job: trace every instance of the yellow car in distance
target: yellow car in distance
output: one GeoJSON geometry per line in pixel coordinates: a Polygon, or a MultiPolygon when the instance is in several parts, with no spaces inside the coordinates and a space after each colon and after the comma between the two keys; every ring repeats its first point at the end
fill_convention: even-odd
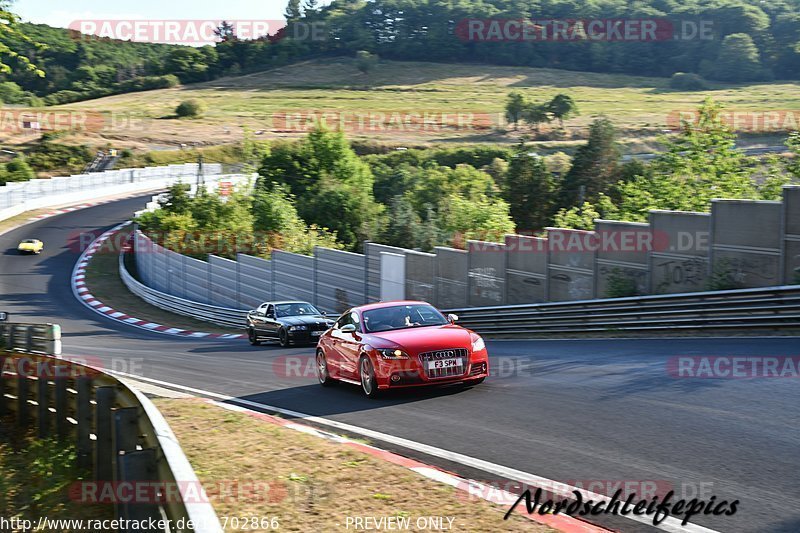
{"type": "Polygon", "coordinates": [[[20,242],[17,249],[22,254],[40,254],[43,248],[43,242],[39,240],[35,239],[25,239],[20,242]]]}

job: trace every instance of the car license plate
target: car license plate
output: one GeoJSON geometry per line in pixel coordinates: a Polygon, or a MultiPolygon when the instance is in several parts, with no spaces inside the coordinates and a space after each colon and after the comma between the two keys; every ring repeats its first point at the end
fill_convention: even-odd
{"type": "Polygon", "coordinates": [[[322,336],[320,335],[324,332],[320,331],[312,331],[311,334],[311,336],[322,336]]]}
{"type": "Polygon", "coordinates": [[[462,363],[461,359],[456,358],[452,359],[445,359],[429,361],[428,366],[429,369],[437,369],[454,368],[461,367],[462,363]]]}

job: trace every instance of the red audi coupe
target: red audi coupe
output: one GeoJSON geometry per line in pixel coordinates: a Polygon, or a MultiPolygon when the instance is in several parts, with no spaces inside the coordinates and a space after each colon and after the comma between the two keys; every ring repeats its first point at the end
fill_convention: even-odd
{"type": "Polygon", "coordinates": [[[428,303],[416,301],[397,301],[376,303],[353,308],[341,315],[332,328],[322,335],[317,346],[316,365],[319,382],[325,386],[341,381],[360,385],[367,396],[373,398],[388,389],[451,383],[480,384],[489,374],[488,354],[483,339],[475,333],[454,323],[458,318],[454,315],[445,316],[428,303]]]}

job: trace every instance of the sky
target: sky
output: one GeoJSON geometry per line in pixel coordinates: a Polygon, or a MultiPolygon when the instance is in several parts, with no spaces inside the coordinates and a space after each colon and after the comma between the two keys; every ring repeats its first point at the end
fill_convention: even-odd
{"type": "Polygon", "coordinates": [[[36,23],[42,23],[58,27],[67,27],[74,20],[122,19],[142,20],[146,19],[171,20],[177,19],[274,20],[282,19],[287,0],[226,0],[222,2],[206,0],[54,0],[17,0],[12,7],[12,11],[18,14],[23,20],[36,23]]]}

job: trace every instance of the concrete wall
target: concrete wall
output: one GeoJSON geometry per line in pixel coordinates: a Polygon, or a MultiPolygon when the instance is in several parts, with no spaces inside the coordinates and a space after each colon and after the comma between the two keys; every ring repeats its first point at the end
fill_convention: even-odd
{"type": "Polygon", "coordinates": [[[548,228],[547,238],[507,235],[502,244],[468,240],[466,251],[438,246],[433,254],[365,242],[365,255],[320,248],[311,257],[274,250],[271,261],[239,254],[236,262],[210,255],[206,262],[165,250],[140,234],[136,239],[137,263],[140,278],[147,286],[187,299],[220,306],[248,309],[268,300],[299,299],[313,302],[327,312],[340,312],[349,307],[382,299],[382,290],[394,298],[425,300],[444,309],[467,307],[577,300],[608,297],[611,279],[629,280],[638,294],[680,293],[709,290],[712,262],[742,288],[800,283],[800,187],[785,187],[783,202],[714,200],[710,213],[651,211],[648,224],[597,219],[595,232],[548,228]]]}
{"type": "Polygon", "coordinates": [[[436,255],[413,251],[406,251],[405,255],[406,261],[406,298],[413,300],[424,300],[435,304],[435,287],[436,255]]]}
{"type": "Polygon", "coordinates": [[[468,304],[472,307],[505,305],[506,278],[506,250],[504,244],[475,241],[467,241],[468,261],[468,304]]]}
{"type": "Polygon", "coordinates": [[[436,291],[438,305],[443,308],[459,308],[468,306],[468,252],[461,250],[438,246],[435,250],[436,258],[436,291]]]}
{"type": "Polygon", "coordinates": [[[517,235],[505,235],[506,259],[506,302],[511,305],[516,304],[547,302],[547,268],[548,242],[546,238],[541,238],[517,235]]]}
{"type": "Polygon", "coordinates": [[[595,297],[594,282],[594,273],[597,244],[595,232],[554,228],[548,228],[548,293],[550,301],[570,301],[591,299],[595,297]]]}
{"type": "Polygon", "coordinates": [[[783,233],[783,247],[782,251],[783,257],[782,279],[784,284],[800,284],[800,186],[784,187],[783,194],[782,219],[783,233]]]}
{"type": "Polygon", "coordinates": [[[274,250],[271,256],[273,271],[273,277],[272,281],[274,300],[301,300],[310,302],[314,301],[314,257],[274,250]]]}
{"type": "Polygon", "coordinates": [[[405,256],[401,254],[396,254],[388,252],[381,252],[381,282],[380,286],[381,292],[381,296],[380,300],[385,301],[402,300],[406,299],[405,292],[405,256]]]}
{"type": "Polygon", "coordinates": [[[343,312],[351,307],[362,304],[366,301],[365,294],[366,285],[365,280],[365,259],[364,255],[319,247],[315,247],[315,304],[324,310],[339,313],[343,312]]]}
{"type": "Polygon", "coordinates": [[[596,220],[595,225],[598,246],[596,260],[595,291],[598,298],[643,295],[649,293],[649,272],[648,259],[650,253],[657,243],[648,223],[637,223],[603,220],[596,220]],[[616,285],[617,292],[612,292],[616,285]]]}
{"type": "Polygon", "coordinates": [[[782,207],[781,202],[734,200],[713,200],[711,216],[712,226],[711,267],[716,279],[725,278],[732,288],[743,288],[781,285],[782,207]]]}
{"type": "Polygon", "coordinates": [[[650,294],[686,293],[707,290],[709,270],[708,257],[709,253],[711,224],[710,215],[705,213],[658,211],[650,211],[650,226],[657,244],[650,256],[650,294]]]}
{"type": "Polygon", "coordinates": [[[366,258],[366,266],[367,270],[366,277],[367,302],[376,302],[381,300],[381,253],[385,252],[403,255],[408,251],[406,249],[383,245],[370,242],[364,242],[364,250],[366,258]]]}

